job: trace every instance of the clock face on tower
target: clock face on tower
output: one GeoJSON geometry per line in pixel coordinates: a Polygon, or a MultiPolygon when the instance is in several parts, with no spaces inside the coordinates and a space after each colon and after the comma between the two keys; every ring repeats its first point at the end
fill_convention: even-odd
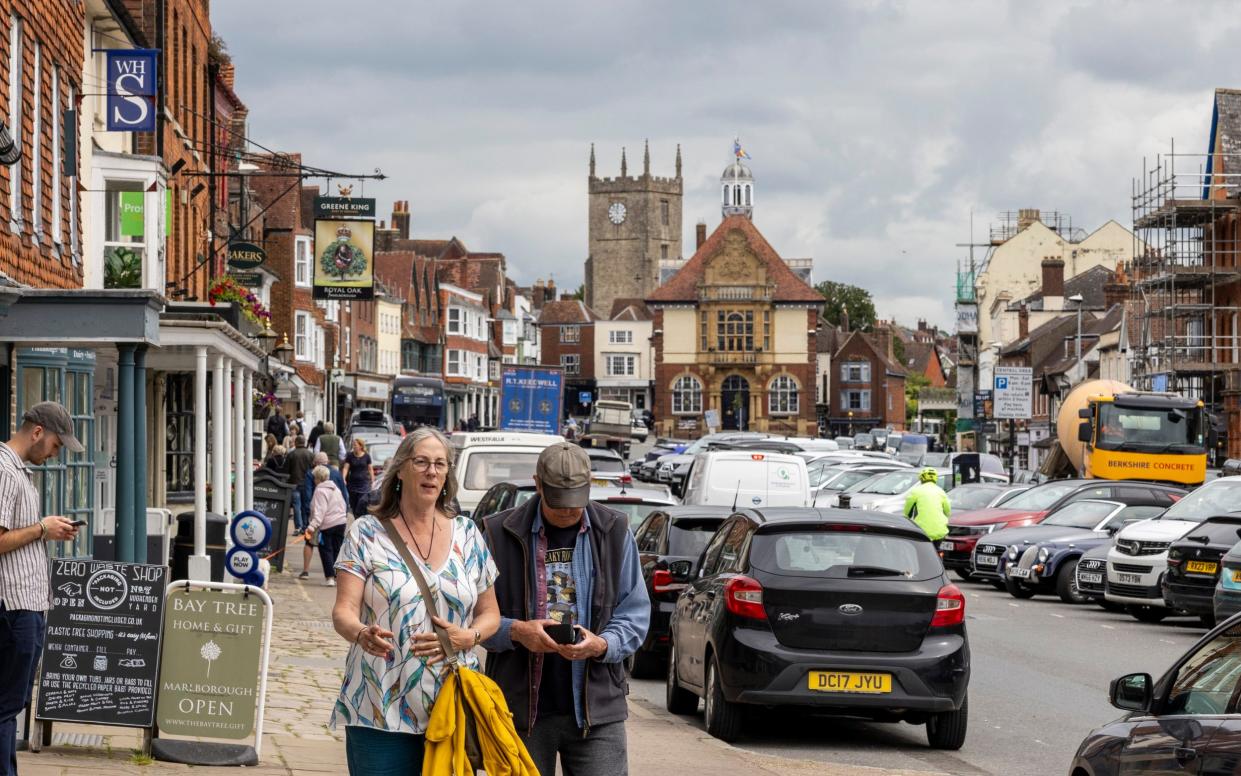
{"type": "Polygon", "coordinates": [[[620,202],[613,202],[608,209],[608,215],[613,224],[619,225],[624,222],[627,212],[625,205],[620,202]]]}

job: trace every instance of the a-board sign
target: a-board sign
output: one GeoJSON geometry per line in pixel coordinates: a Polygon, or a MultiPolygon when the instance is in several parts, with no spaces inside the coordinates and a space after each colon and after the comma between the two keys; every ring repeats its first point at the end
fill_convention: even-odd
{"type": "Polygon", "coordinates": [[[161,733],[200,737],[234,739],[246,738],[254,731],[260,679],[259,673],[266,609],[260,596],[218,589],[186,589],[174,583],[166,602],[164,660],[159,679],[158,706],[158,723],[161,733]]]}
{"type": "MultiPolygon", "coordinates": [[[[285,480],[264,473],[255,475],[253,482],[253,506],[255,511],[260,512],[268,518],[271,528],[271,537],[267,544],[269,551],[277,552],[286,546],[292,491],[292,485],[285,480]]],[[[278,572],[282,571],[286,553],[280,552],[270,558],[273,569],[278,572]]]]}
{"type": "Polygon", "coordinates": [[[142,727],[150,727],[154,718],[167,568],[161,566],[82,560],[52,560],[53,607],[48,613],[36,712],[37,719],[142,727]]]}

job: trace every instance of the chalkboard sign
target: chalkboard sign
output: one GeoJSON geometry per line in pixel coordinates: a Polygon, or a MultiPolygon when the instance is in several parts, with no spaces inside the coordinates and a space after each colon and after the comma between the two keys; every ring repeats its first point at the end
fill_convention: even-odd
{"type": "Polygon", "coordinates": [[[154,719],[167,569],[163,566],[82,560],[52,560],[53,607],[48,613],[36,715],[38,719],[150,728],[154,719]]]}
{"type": "Polygon", "coordinates": [[[253,481],[253,509],[265,515],[271,522],[271,537],[268,543],[269,551],[279,553],[270,558],[273,570],[282,573],[285,553],[281,552],[286,545],[293,486],[285,480],[266,474],[257,474],[253,481]]]}

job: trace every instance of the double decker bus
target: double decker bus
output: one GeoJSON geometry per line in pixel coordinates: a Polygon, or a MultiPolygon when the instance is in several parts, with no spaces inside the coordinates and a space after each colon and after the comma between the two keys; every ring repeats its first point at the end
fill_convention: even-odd
{"type": "Polygon", "coordinates": [[[391,414],[393,420],[399,423],[408,431],[422,425],[444,428],[445,417],[444,384],[440,378],[419,376],[396,376],[392,387],[391,414]]]}

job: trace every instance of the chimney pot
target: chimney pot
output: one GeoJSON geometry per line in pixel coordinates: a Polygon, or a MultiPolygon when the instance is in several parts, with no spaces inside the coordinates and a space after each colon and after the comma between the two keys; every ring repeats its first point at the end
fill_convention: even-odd
{"type": "Polygon", "coordinates": [[[1027,307],[1024,303],[1020,308],[1018,312],[1019,334],[1019,338],[1024,339],[1029,335],[1029,312],[1027,307]]]}
{"type": "Polygon", "coordinates": [[[1041,262],[1042,274],[1042,293],[1044,297],[1064,297],[1064,260],[1056,258],[1048,257],[1041,262]]]}
{"type": "Polygon", "coordinates": [[[702,221],[699,221],[696,226],[696,249],[701,248],[706,240],[706,223],[702,221]]]}

